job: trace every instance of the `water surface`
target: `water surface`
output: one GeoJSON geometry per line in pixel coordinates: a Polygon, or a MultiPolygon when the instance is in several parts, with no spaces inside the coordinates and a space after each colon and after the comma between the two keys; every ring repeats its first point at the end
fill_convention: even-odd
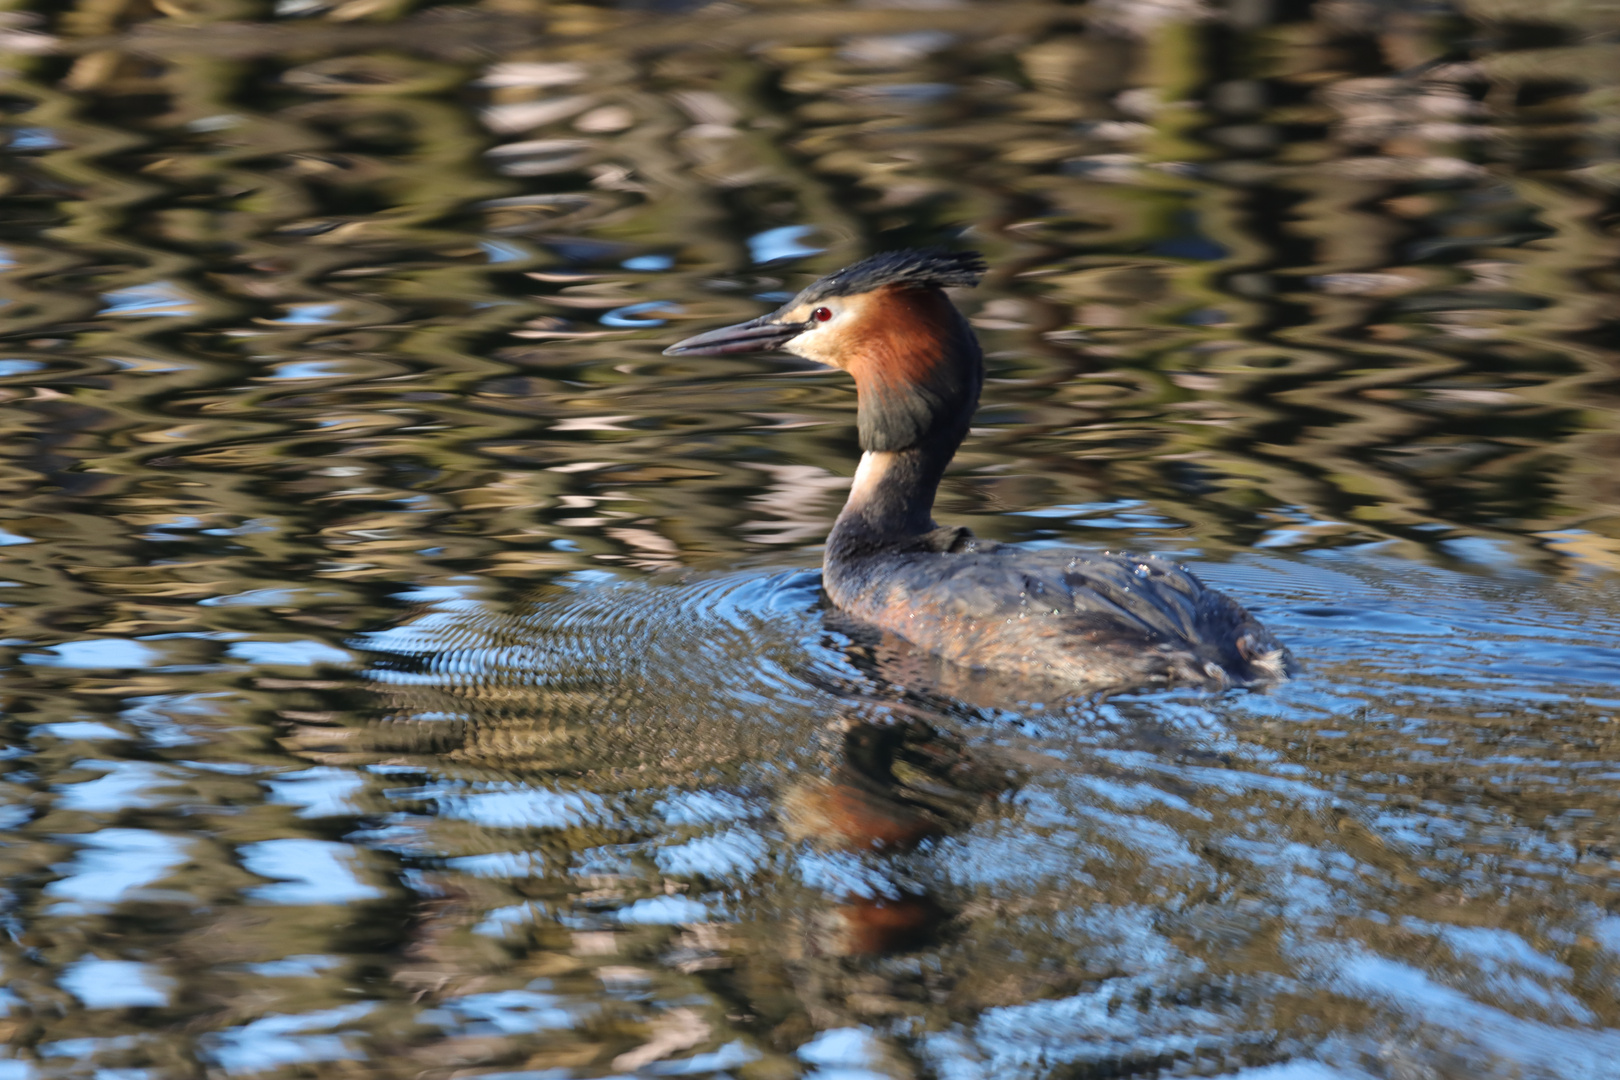
{"type": "Polygon", "coordinates": [[[0,225],[0,876],[0,1078],[210,1076],[1024,1078],[1239,1076],[1245,1080],[1602,1079],[1620,1054],[1620,485],[1616,485],[1617,20],[1602,4],[1288,2],[444,4],[359,1],[149,5],[83,1],[0,15],[7,168],[0,225]],[[926,242],[981,249],[993,272],[959,299],[990,356],[985,402],[942,490],[938,518],[1002,541],[1163,552],[1250,604],[1304,663],[1300,678],[1261,694],[1153,693],[1061,702],[941,671],[829,614],[819,594],[819,549],[858,460],[848,380],[777,357],[663,358],[675,338],[764,312],[810,279],[872,251],[926,242]]]}

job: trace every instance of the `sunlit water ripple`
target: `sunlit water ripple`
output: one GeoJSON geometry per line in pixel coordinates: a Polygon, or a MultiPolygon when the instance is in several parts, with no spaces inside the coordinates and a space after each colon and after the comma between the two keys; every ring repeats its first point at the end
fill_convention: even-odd
{"type": "MultiPolygon", "coordinates": [[[[906,857],[828,858],[783,833],[784,791],[815,766],[816,726],[851,703],[866,709],[897,688],[864,681],[823,625],[813,574],[754,574],[582,589],[517,612],[456,596],[365,643],[400,657],[373,676],[404,699],[431,686],[447,692],[422,724],[464,723],[464,741],[433,754],[482,772],[509,763],[568,771],[623,738],[619,760],[679,756],[681,773],[725,776],[720,787],[693,787],[726,808],[704,827],[658,814],[672,790],[591,778],[586,802],[574,787],[475,781],[437,811],[509,830],[619,830],[606,852],[581,838],[575,864],[604,859],[632,882],[616,910],[637,923],[649,886],[697,898],[679,914],[741,936],[781,920],[782,892],[819,894],[822,907],[856,895],[899,896],[921,885],[957,913],[926,984],[941,1007],[914,1006],[934,1031],[918,1048],[942,1075],[1035,1076],[1061,1064],[1140,1069],[1175,1058],[1219,1068],[1304,1055],[1358,1076],[1357,1061],[1398,1051],[1415,1062],[1442,1056],[1470,1069],[1597,1077],[1620,1036],[1594,1027],[1620,967],[1620,924],[1608,912],[1611,822],[1585,796],[1614,797],[1614,763],[1570,737],[1608,724],[1620,632],[1612,583],[1567,584],[1456,573],[1391,558],[1371,546],[1205,567],[1212,580],[1249,598],[1309,662],[1305,675],[1268,693],[1223,697],[1160,694],[940,715],[973,744],[1022,766],[1026,778],[964,831],[906,857]],[[949,1003],[1002,979],[1029,979],[1015,959],[1029,957],[1054,983],[1037,1000],[988,1008],[966,1023],[949,1003]],[[585,746],[577,751],[555,736],[572,713],[585,746]],[[645,640],[665,643],[649,663],[645,640]]],[[[397,729],[375,736],[393,752],[411,744],[397,729]]]]}

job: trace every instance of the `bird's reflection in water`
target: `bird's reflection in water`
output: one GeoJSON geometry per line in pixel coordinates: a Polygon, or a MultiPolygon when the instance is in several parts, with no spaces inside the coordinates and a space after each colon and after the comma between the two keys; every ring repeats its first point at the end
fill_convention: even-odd
{"type": "Polygon", "coordinates": [[[933,862],[939,843],[996,817],[999,798],[1016,787],[1023,774],[992,749],[969,744],[943,715],[899,701],[847,701],[821,732],[822,757],[818,767],[804,763],[773,794],[773,814],[792,869],[773,897],[746,916],[729,963],[714,985],[722,997],[742,1004],[766,1044],[790,1051],[823,1031],[852,1029],[929,1010],[943,986],[929,958],[955,936],[965,904],[933,862]]]}
{"type": "MultiPolygon", "coordinates": [[[[846,717],[826,775],[793,781],[780,795],[779,810],[785,837],[819,851],[868,854],[879,859],[913,851],[926,842],[969,827],[987,800],[1013,786],[1014,771],[974,757],[962,742],[917,715],[899,715],[880,721],[846,717]]],[[[924,887],[892,884],[876,896],[829,890],[830,907],[814,916],[813,948],[823,955],[872,956],[911,950],[933,941],[952,915],[948,905],[924,887]]]]}

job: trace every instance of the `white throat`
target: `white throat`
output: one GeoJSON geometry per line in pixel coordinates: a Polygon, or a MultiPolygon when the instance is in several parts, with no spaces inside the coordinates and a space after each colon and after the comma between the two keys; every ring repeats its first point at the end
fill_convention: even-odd
{"type": "Polygon", "coordinates": [[[931,512],[943,462],[931,461],[926,452],[913,448],[901,451],[864,451],[852,482],[849,498],[834,531],[853,529],[884,536],[901,536],[927,532],[934,527],[931,512]]]}
{"type": "Polygon", "coordinates": [[[870,504],[876,495],[885,476],[893,464],[895,456],[893,452],[879,451],[864,451],[852,481],[848,503],[852,508],[870,504]]]}

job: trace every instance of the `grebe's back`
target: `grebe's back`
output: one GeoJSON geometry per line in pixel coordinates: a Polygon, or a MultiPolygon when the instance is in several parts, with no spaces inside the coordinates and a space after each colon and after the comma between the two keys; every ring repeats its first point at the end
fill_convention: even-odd
{"type": "Polygon", "coordinates": [[[1199,685],[1215,689],[1274,681],[1288,675],[1289,654],[1253,616],[1223,593],[1208,587],[1184,567],[1158,557],[1064,549],[1026,550],[979,540],[964,529],[940,529],[905,547],[875,549],[827,559],[823,583],[835,606],[861,621],[894,632],[913,644],[959,665],[1097,689],[1158,685],[1199,685]]]}

